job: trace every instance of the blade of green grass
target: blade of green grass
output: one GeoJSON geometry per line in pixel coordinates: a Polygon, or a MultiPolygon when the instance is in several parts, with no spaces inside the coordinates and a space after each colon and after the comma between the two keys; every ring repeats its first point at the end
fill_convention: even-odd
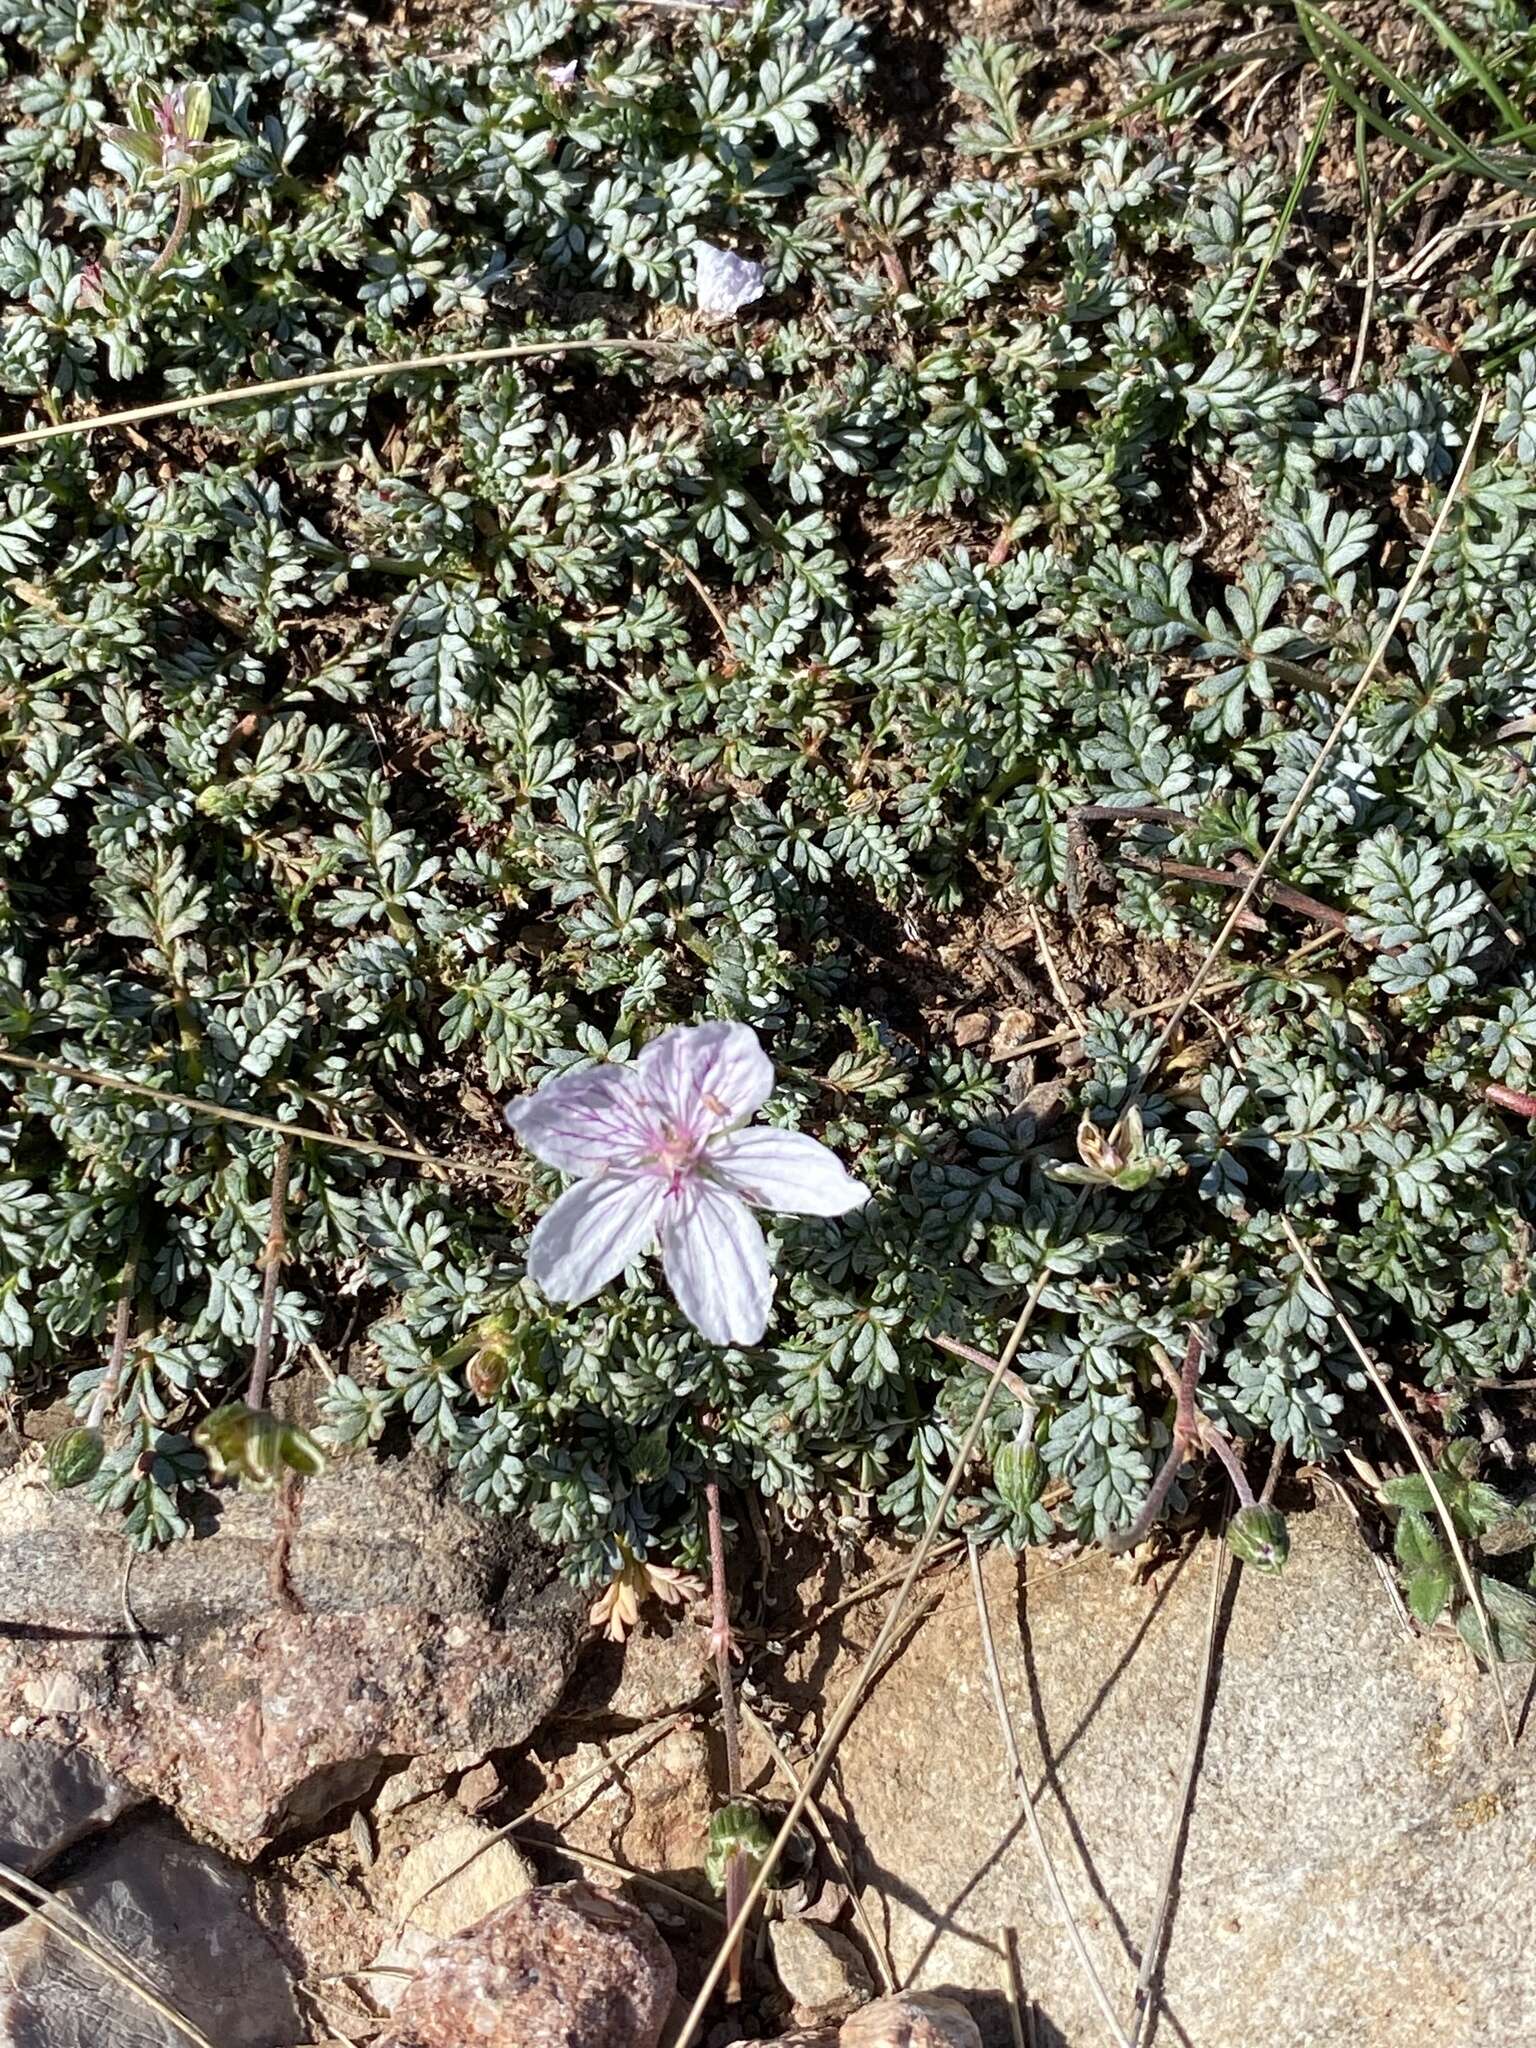
{"type": "Polygon", "coordinates": [[[1338,89],[1330,84],[1309,141],[1246,300],[1228,340],[1228,347],[1235,350],[1265,284],[1271,268],[1283,245],[1291,223],[1317,159],[1326,130],[1339,101],[1338,89]]]}
{"type": "Polygon", "coordinates": [[[1477,83],[1511,130],[1518,131],[1527,125],[1479,53],[1463,40],[1426,0],[1409,0],[1409,4],[1428,25],[1441,43],[1456,59],[1464,71],[1477,83]]]}
{"type": "Polygon", "coordinates": [[[1317,0],[1294,0],[1296,17],[1320,67],[1348,105],[1382,135],[1441,170],[1454,168],[1525,193],[1534,188],[1526,173],[1536,169],[1536,162],[1521,157],[1517,168],[1486,155],[1455,130],[1424,99],[1415,87],[1374,51],[1358,40],[1317,0]],[[1374,107],[1340,71],[1325,39],[1355,62],[1376,85],[1395,97],[1435,138],[1434,145],[1374,107]]]}

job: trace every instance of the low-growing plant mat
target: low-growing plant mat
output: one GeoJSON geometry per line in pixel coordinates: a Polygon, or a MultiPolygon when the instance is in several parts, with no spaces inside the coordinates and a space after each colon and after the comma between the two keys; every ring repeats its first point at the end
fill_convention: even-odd
{"type": "Polygon", "coordinates": [[[1356,21],[1315,6],[1126,16],[842,13],[827,0],[760,0],[738,11],[536,2],[474,16],[216,5],[8,9],[0,387],[8,396],[3,508],[5,1125],[0,1342],[12,1414],[64,1395],[108,1436],[93,1491],[140,1543],[181,1535],[208,1470],[192,1430],[271,1365],[273,1403],[340,1450],[407,1429],[454,1460],[472,1500],[530,1518],[586,1582],[703,1560],[705,1479],[787,1518],[918,1530],[932,1514],[1006,1334],[1035,1303],[949,1517],[1012,1546],[1130,1529],[1178,1423],[1166,1367],[1202,1328],[1201,1426],[1270,1459],[1404,1458],[1343,1329],[1355,1330],[1433,1445],[1530,1367],[1536,675],[1536,303],[1526,299],[1525,25],[1479,7],[1356,21]],[[755,1025],[781,1077],[768,1115],[830,1144],[876,1194],[856,1216],[776,1224],[777,1313],[762,1347],[720,1352],[690,1331],[649,1268],[575,1311],[550,1305],[522,1277],[527,1236],[559,1181],[510,1144],[502,1104],[577,1062],[630,1056],[662,1026],[718,1015],[755,1025]],[[696,308],[701,244],[762,265],[761,292],[721,318],[696,308]]]}

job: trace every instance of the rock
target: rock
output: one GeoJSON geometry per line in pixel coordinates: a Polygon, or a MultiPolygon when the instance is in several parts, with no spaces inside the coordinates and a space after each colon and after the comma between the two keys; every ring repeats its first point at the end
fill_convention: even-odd
{"type": "Polygon", "coordinates": [[[782,1985],[796,2006],[812,2013],[845,2013],[870,1998],[874,1989],[868,1970],[853,1943],[834,1929],[795,1917],[772,1924],[769,1935],[774,1966],[782,1985]]]}
{"type": "MultiPolygon", "coordinates": [[[[703,1869],[714,1802],[708,1741],[704,1731],[684,1726],[667,1731],[647,1749],[617,1767],[607,1782],[575,1792],[569,1819],[557,1808],[548,1816],[563,1843],[576,1850],[591,1849],[640,1870],[666,1875],[670,1881],[709,1896],[703,1869]]],[[[581,1745],[561,1763],[563,1775],[572,1786],[602,1763],[608,1745],[581,1745]]],[[[623,1755],[623,1740],[611,1746],[623,1755]]]]}
{"type": "Polygon", "coordinates": [[[465,1772],[454,1787],[454,1799],[461,1809],[470,1813],[476,1813],[495,1803],[502,1791],[501,1776],[493,1763],[484,1762],[465,1772]]]}
{"type": "Polygon", "coordinates": [[[132,1788],[82,1750],[52,1742],[0,1737],[0,1862],[29,1875],[42,1870],[62,1852],[95,1831],[110,1825],[136,1800],[132,1788]]]}
{"type": "Polygon", "coordinates": [[[385,1770],[428,1757],[428,1774],[469,1768],[494,1749],[520,1747],[558,1699],[584,1632],[584,1600],[556,1578],[549,1555],[507,1518],[473,1515],[453,1497],[448,1475],[421,1457],[387,1463],[360,1459],[307,1484],[289,1574],[305,1611],[277,1612],[270,1603],[271,1502],[255,1495],[219,1496],[217,1526],[136,1563],[132,1606],[154,1649],[150,1662],[122,1625],[120,1533],[74,1495],[51,1492],[35,1467],[17,1466],[0,1481],[0,1559],[13,1627],[36,1629],[0,1640],[0,1722],[24,1712],[27,1733],[82,1748],[107,1768],[239,1851],[253,1854],[286,1829],[314,1824],[340,1803],[366,1796],[385,1770]]]}
{"type": "Polygon", "coordinates": [[[539,1889],[504,1907],[477,1927],[437,1945],[395,2008],[390,2032],[379,2048],[573,2048],[657,2048],[677,1983],[672,1956],[644,1913],[616,1898],[575,1883],[539,1889]]]}
{"type": "Polygon", "coordinates": [[[424,1839],[407,1853],[394,1879],[394,1904],[397,1918],[439,1938],[465,1930],[537,1886],[536,1872],[508,1839],[497,1839],[494,1831],[472,1821],[459,1820],[424,1839]]]}
{"type": "Polygon", "coordinates": [[[379,1788],[373,1802],[373,1812],[378,1819],[390,1818],[411,1807],[433,1799],[441,1793],[453,1771],[463,1766],[438,1755],[413,1758],[404,1768],[391,1774],[379,1788]]]}
{"type": "Polygon", "coordinates": [[[158,1796],[230,1845],[252,1853],[289,1827],[314,1823],[340,1803],[366,1795],[389,1759],[436,1751],[480,1753],[525,1742],[558,1696],[565,1673],[567,1641],[533,1623],[521,1629],[495,1628],[474,1617],[431,1617],[411,1609],[385,1608],[363,1615],[272,1615],[262,1621],[209,1633],[163,1678],[157,1671],[131,1683],[110,1733],[122,1769],[151,1782],[158,1796]]]}
{"type": "MultiPolygon", "coordinates": [[[[299,2037],[300,2023],[289,1975],[272,1942],[249,1915],[245,1873],[218,1853],[195,1844],[170,1823],[158,1821],[132,1829],[93,1858],[57,1895],[125,1953],[168,2003],[221,2048],[286,2048],[299,2037]]],[[[0,2040],[9,2048],[187,2048],[186,2036],[120,1981],[32,1917],[0,1933],[0,2040]]]]}
{"type": "Polygon", "coordinates": [[[845,2021],[838,2036],[838,2048],[981,2048],[981,2035],[975,2022],[960,2003],[940,1995],[902,1993],[880,1999],[845,2021]]]}
{"type": "MultiPolygon", "coordinates": [[[[300,1523],[290,1554],[288,1577],[306,1611],[355,1614],[376,1606],[414,1607],[441,1614],[493,1610],[510,1576],[512,1606],[524,1605],[548,1573],[511,1518],[478,1514],[458,1499],[448,1470],[422,1454],[390,1460],[364,1456],[346,1459],[305,1484],[300,1523]]],[[[0,1481],[0,1566],[12,1620],[36,1618],[58,1628],[105,1630],[120,1647],[124,1629],[120,1593],[124,1555],[121,1529],[78,1494],[53,1492],[40,1465],[17,1466],[0,1481]]],[[[151,1637],[192,1635],[270,1612],[271,1497],[245,1490],[204,1496],[195,1538],[137,1558],[132,1579],[132,1605],[141,1625],[151,1637]]]]}
{"type": "MultiPolygon", "coordinates": [[[[1536,2038],[1536,1974],[1529,1969],[1529,1888],[1510,1874],[1536,1867],[1536,1779],[1503,1742],[1488,1676],[1475,1673],[1458,1643],[1405,1636],[1351,1522],[1337,1510],[1321,1508],[1292,1518],[1292,1558],[1282,1578],[1242,1572],[1233,1582],[1161,1979],[1181,2036],[1211,2048],[1273,2040],[1294,2048],[1394,2048],[1414,2037],[1448,2048],[1536,2038]]],[[[999,1552],[985,1564],[991,1611],[1016,1728],[1052,1855],[1111,2000],[1129,2013],[1140,1945],[1151,1922],[1180,1791],[1207,1625],[1211,1565],[1204,1552],[1149,1589],[1122,1563],[1089,1559],[1062,1576],[1037,1558],[1021,1588],[1019,1567],[999,1552]]],[[[1023,1977],[1054,2038],[1091,2041],[1103,2032],[1018,1822],[981,1653],[972,1593],[962,1573],[860,1711],[839,1753],[837,1787],[864,1848],[858,1867],[891,1875],[865,1895],[885,1924],[901,1981],[997,1992],[999,1927],[1018,1929],[1023,1977]]],[[[1009,2040],[994,2003],[985,2013],[989,2040],[1009,2040]]],[[[1526,1680],[1509,1671],[1505,1687],[1518,1702],[1526,1680]]]]}
{"type": "Polygon", "coordinates": [[[707,1627],[683,1614],[648,1623],[617,1644],[598,1634],[585,1651],[568,1697],[562,1704],[562,1718],[600,1720],[606,1724],[627,1723],[639,1727],[697,1703],[714,1684],[707,1627]]]}
{"type": "Polygon", "coordinates": [[[418,1927],[406,1926],[397,1937],[386,1942],[372,1959],[367,1978],[369,1997],[385,2012],[392,2014],[413,1983],[420,1977],[424,1964],[438,1946],[438,1938],[418,1927]]]}

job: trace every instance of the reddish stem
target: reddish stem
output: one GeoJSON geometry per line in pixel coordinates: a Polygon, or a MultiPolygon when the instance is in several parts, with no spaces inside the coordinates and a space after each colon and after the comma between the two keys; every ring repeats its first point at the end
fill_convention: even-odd
{"type": "Polygon", "coordinates": [[[1519,1116],[1536,1119],[1536,1096],[1495,1083],[1487,1083],[1483,1091],[1486,1101],[1519,1116]]]}
{"type": "MultiPolygon", "coordinates": [[[[718,1481],[709,1480],[705,1488],[711,1572],[712,1616],[711,1634],[721,1706],[728,1793],[733,1800],[741,1793],[740,1743],[734,1683],[730,1668],[731,1636],[723,1528],[718,1481]]],[[[745,1862],[739,1853],[732,1853],[726,1863],[724,1904],[727,1926],[735,1926],[748,1893],[748,1878],[745,1862]]],[[[739,1935],[731,1948],[727,1994],[729,2002],[739,2002],[741,1995],[741,1939],[739,1935]]]]}

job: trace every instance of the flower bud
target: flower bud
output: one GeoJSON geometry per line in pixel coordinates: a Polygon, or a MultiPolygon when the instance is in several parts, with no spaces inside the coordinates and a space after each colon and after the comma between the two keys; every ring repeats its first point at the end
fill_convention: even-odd
{"type": "Polygon", "coordinates": [[[97,1473],[103,1462],[105,1447],[101,1431],[87,1427],[77,1427],[64,1432],[50,1443],[47,1455],[47,1467],[51,1482],[58,1489],[69,1489],[86,1483],[97,1473]]]}
{"type": "Polygon", "coordinates": [[[1007,1442],[999,1448],[993,1459],[993,1479],[1002,1500],[1014,1516],[1024,1514],[1038,1499],[1045,1483],[1040,1453],[1033,1443],[1007,1442]]]}
{"type": "Polygon", "coordinates": [[[1241,1508],[1231,1521],[1227,1530],[1227,1541],[1234,1555],[1257,1570],[1277,1575],[1284,1569],[1289,1553],[1289,1535],[1285,1517],[1274,1507],[1256,1504],[1241,1508]]]}

